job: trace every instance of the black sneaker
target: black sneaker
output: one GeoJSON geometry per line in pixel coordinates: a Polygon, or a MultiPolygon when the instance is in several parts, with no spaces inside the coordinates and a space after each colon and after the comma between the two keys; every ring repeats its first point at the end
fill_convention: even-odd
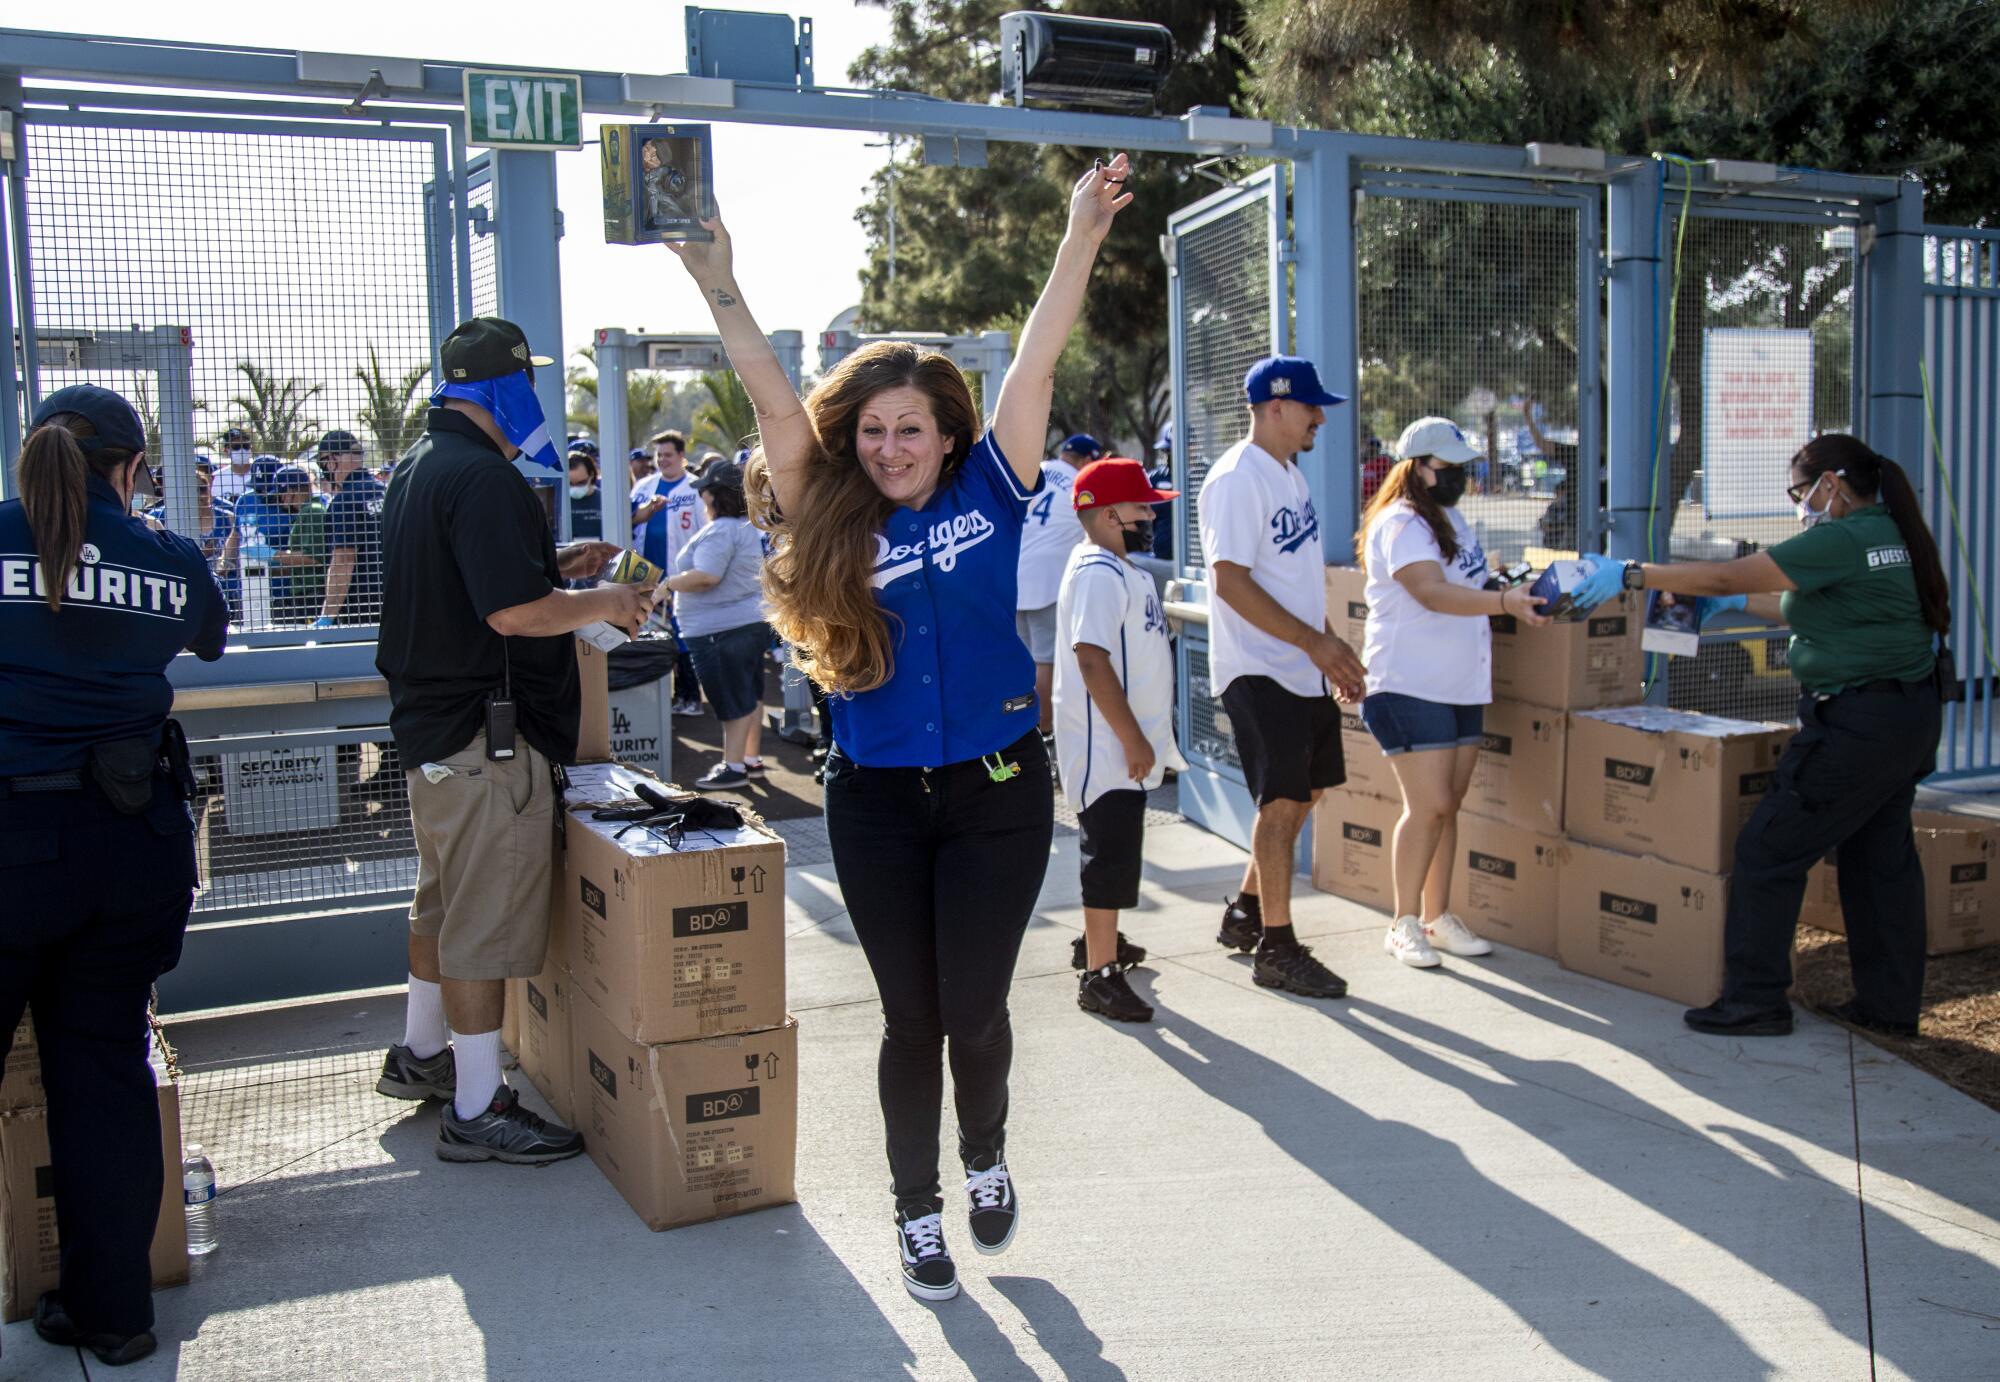
{"type": "Polygon", "coordinates": [[[761,778],[767,776],[767,769],[765,761],[761,758],[746,759],[744,769],[747,776],[761,778]]]}
{"type": "MultiPolygon", "coordinates": [[[[1148,955],[1146,949],[1130,942],[1121,931],[1117,933],[1114,963],[1119,969],[1129,969],[1143,962],[1148,955]]],[[[1073,970],[1084,971],[1088,966],[1086,938],[1080,935],[1073,940],[1071,966],[1073,970]]]]}
{"type": "Polygon", "coordinates": [[[1018,1203],[1004,1159],[988,1153],[977,1157],[965,1166],[970,1230],[976,1250],[984,1255],[996,1255],[1005,1251],[1012,1241],[1019,1223],[1018,1203]]]}
{"type": "Polygon", "coordinates": [[[957,1297],[960,1289],[955,1266],[944,1244],[941,1217],[936,1211],[914,1216],[899,1211],[896,1218],[903,1278],[907,1291],[920,1300],[943,1301],[957,1297]]]}
{"type": "Polygon", "coordinates": [[[1285,990],[1305,997],[1335,999],[1347,996],[1346,981],[1313,958],[1309,947],[1295,943],[1275,948],[1267,946],[1258,948],[1252,970],[1253,982],[1260,986],[1285,990]]]}
{"type": "Polygon", "coordinates": [[[1823,1015],[1846,1026],[1876,1034],[1904,1038],[1916,1038],[1919,1034],[1918,1024],[1897,1022],[1876,1018],[1868,1014],[1860,1007],[1858,999],[1852,999],[1820,1009],[1823,1015]]]}
{"type": "Polygon", "coordinates": [[[689,785],[697,791],[725,790],[744,786],[749,780],[747,772],[729,767],[726,763],[718,763],[702,776],[689,785]]]}
{"type": "Polygon", "coordinates": [[[1263,929],[1261,913],[1253,914],[1245,911],[1238,906],[1236,899],[1230,899],[1226,904],[1217,938],[1217,942],[1240,953],[1249,953],[1255,950],[1262,938],[1263,929]]]}
{"type": "Polygon", "coordinates": [[[518,1091],[503,1085],[486,1110],[468,1121],[457,1118],[454,1105],[448,1101],[441,1111],[436,1153],[440,1160],[459,1162],[497,1160],[512,1164],[540,1165],[573,1157],[584,1151],[582,1135],[520,1107],[518,1091]]]}
{"type": "Polygon", "coordinates": [[[1080,975],[1077,1002],[1083,1011],[1096,1013],[1116,1021],[1140,1023],[1151,1022],[1155,1010],[1132,990],[1124,972],[1115,965],[1080,975]]]}
{"type": "Polygon", "coordinates": [[[84,1332],[69,1318],[55,1290],[41,1294],[34,1311],[33,1326],[38,1336],[53,1346],[88,1349],[106,1366],[121,1366],[141,1360],[155,1352],[157,1345],[155,1335],[149,1330],[127,1336],[84,1332]]]}
{"type": "Polygon", "coordinates": [[[1789,1006],[1765,1009],[1747,1008],[1718,1002],[1703,1008],[1686,1010],[1683,1023],[1693,1030],[1707,1034],[1744,1037],[1789,1035],[1793,1030],[1793,1015],[1789,1006]]]}
{"type": "Polygon", "coordinates": [[[448,1101],[454,1097],[456,1085],[454,1053],[449,1045],[432,1057],[419,1060],[407,1045],[395,1044],[388,1049],[376,1088],[378,1093],[389,1097],[415,1101],[436,1099],[448,1101]]]}

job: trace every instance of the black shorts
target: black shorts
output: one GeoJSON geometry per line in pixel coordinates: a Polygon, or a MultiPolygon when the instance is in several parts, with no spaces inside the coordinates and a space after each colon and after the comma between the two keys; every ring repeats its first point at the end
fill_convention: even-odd
{"type": "Polygon", "coordinates": [[[1079,813],[1082,905],[1088,908],[1125,910],[1137,906],[1142,868],[1143,836],[1147,794],[1144,790],[1123,788],[1107,791],[1079,813]]]}
{"type": "Polygon", "coordinates": [[[1224,689],[1221,699],[1229,719],[1249,790],[1258,806],[1282,799],[1309,804],[1315,791],[1342,785],[1345,775],[1338,709],[1331,695],[1298,696],[1265,676],[1238,676],[1224,689]]]}

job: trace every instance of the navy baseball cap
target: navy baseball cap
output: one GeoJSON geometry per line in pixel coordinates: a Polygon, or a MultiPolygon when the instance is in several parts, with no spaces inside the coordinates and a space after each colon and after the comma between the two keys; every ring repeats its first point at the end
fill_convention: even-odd
{"type": "Polygon", "coordinates": [[[1062,451],[1090,457],[1094,459],[1102,456],[1103,450],[1097,440],[1087,434],[1076,434],[1067,438],[1060,447],[1062,451]]]}
{"type": "Polygon", "coordinates": [[[273,475],[270,488],[273,493],[295,488],[312,488],[312,475],[301,465],[289,464],[280,467],[273,475]]]}
{"type": "Polygon", "coordinates": [[[42,426],[53,416],[72,413],[87,420],[95,430],[95,437],[75,439],[86,454],[113,448],[136,452],[145,450],[146,440],[143,425],[131,404],[117,393],[96,385],[79,384],[63,388],[45,397],[32,416],[31,429],[42,426]]]}
{"type": "Polygon", "coordinates": [[[317,448],[320,455],[359,454],[362,450],[362,445],[356,436],[350,431],[339,429],[327,431],[320,439],[317,448]]]}
{"type": "Polygon", "coordinates": [[[634,447],[628,453],[628,462],[650,459],[650,453],[646,447],[634,447]]]}
{"type": "Polygon", "coordinates": [[[1324,389],[1313,363],[1303,358],[1290,356],[1273,356],[1261,359],[1251,366],[1245,377],[1245,387],[1249,402],[1254,405],[1278,399],[1316,406],[1331,406],[1345,403],[1347,398],[1324,389]]]}

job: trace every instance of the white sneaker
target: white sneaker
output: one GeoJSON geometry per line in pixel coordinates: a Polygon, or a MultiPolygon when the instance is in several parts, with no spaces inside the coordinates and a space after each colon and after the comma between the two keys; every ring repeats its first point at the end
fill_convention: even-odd
{"type": "Polygon", "coordinates": [[[1474,957],[1490,955],[1494,950],[1491,943],[1473,933],[1455,913],[1446,912],[1424,926],[1425,935],[1435,948],[1457,957],[1474,957]]]}
{"type": "Polygon", "coordinates": [[[1437,967],[1442,961],[1427,939],[1423,925],[1416,916],[1403,916],[1394,921],[1385,936],[1384,947],[1387,952],[1404,964],[1419,968],[1437,967]]]}

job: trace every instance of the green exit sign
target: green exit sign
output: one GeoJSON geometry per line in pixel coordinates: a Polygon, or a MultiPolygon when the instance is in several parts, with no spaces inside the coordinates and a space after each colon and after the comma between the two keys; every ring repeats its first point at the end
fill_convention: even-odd
{"type": "Polygon", "coordinates": [[[575,75],[465,69],[464,74],[464,99],[467,139],[469,144],[508,149],[580,149],[582,142],[581,76],[575,75]]]}

